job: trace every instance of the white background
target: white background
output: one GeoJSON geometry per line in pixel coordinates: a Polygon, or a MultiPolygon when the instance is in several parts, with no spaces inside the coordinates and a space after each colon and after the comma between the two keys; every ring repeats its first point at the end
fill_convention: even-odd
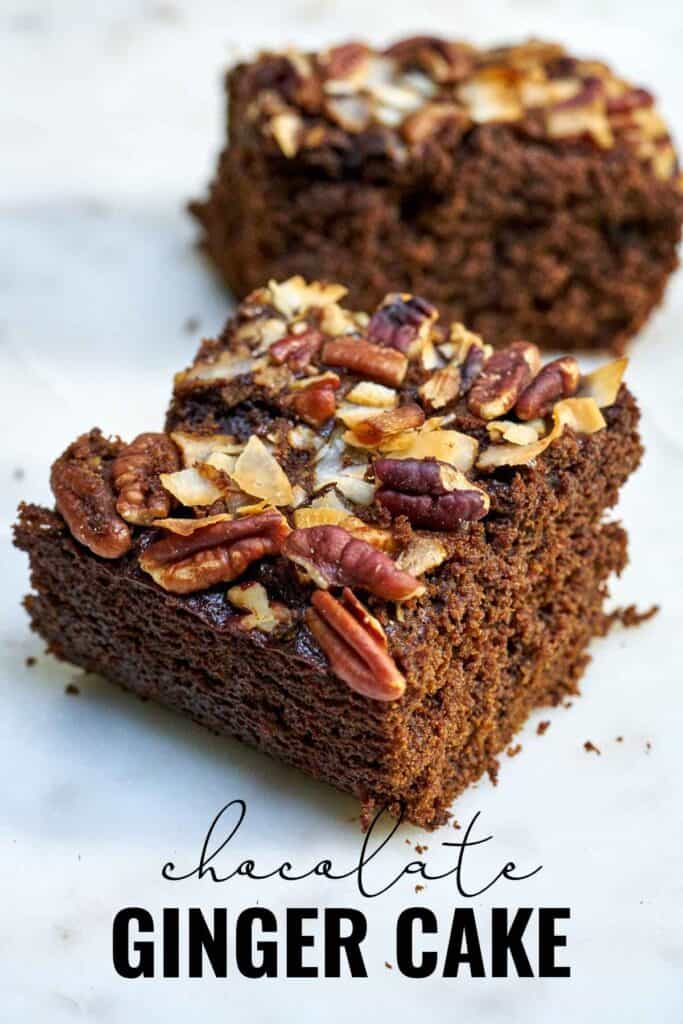
{"type": "MultiPolygon", "coordinates": [[[[440,912],[446,936],[449,909],[460,902],[452,882],[431,883],[417,896],[406,879],[386,896],[365,902],[350,883],[170,884],[159,877],[166,859],[190,869],[211,817],[231,797],[246,798],[249,814],[232,861],[253,855],[265,869],[288,857],[301,869],[323,855],[350,866],[361,846],[353,801],[45,656],[18,603],[27,589],[26,559],[8,545],[10,525],[19,499],[48,500],[48,464],[75,435],[95,424],[125,436],[160,426],[173,372],[188,362],[201,335],[218,331],[230,305],[192,249],[194,232],[182,205],[206,183],[221,139],[221,71],[228,60],[263,44],[317,44],[362,35],[383,41],[418,29],[492,42],[536,36],[561,37],[580,53],[607,58],[632,78],[654,86],[679,140],[683,140],[683,8],[679,3],[595,0],[464,3],[364,2],[121,2],[0,0],[0,552],[2,579],[0,633],[0,1021],[172,1021],[195,1019],[339,1021],[380,1013],[385,1019],[514,1022],[681,1022],[683,1011],[680,755],[683,609],[681,597],[681,438],[683,281],[674,280],[666,304],[635,345],[629,377],[642,403],[647,461],[625,489],[619,513],[631,531],[631,565],[613,591],[618,604],[661,602],[662,614],[637,630],[618,630],[595,646],[582,697],[570,708],[536,714],[520,737],[524,751],[512,761],[504,756],[499,787],[482,782],[456,802],[455,815],[464,823],[481,810],[481,832],[496,837],[471,859],[472,878],[480,882],[509,859],[543,870],[531,881],[498,886],[475,904],[486,945],[487,906],[570,906],[569,947],[558,959],[573,966],[570,980],[403,980],[394,967],[393,926],[399,909],[417,902],[440,912]],[[112,914],[121,906],[227,906],[231,913],[256,901],[277,911],[286,906],[358,906],[368,915],[367,981],[170,980],[125,981],[114,975],[110,951],[112,914]],[[67,697],[63,688],[75,679],[81,696],[67,697]],[[542,739],[535,732],[541,718],[553,723],[542,739]],[[583,750],[588,738],[602,750],[601,757],[583,750]]],[[[430,837],[404,826],[383,859],[388,876],[416,854],[404,841],[426,842],[435,865],[449,861],[439,842],[463,835],[448,828],[430,837]]]]}

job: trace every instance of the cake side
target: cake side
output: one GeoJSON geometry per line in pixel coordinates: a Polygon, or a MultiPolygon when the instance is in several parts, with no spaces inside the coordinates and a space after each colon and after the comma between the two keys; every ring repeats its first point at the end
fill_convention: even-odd
{"type": "Polygon", "coordinates": [[[634,88],[597,61],[577,60],[552,43],[480,51],[462,44],[419,38],[379,52],[354,43],[319,54],[265,54],[229,74],[230,135],[207,200],[191,207],[203,226],[203,244],[227,282],[240,297],[269,277],[284,278],[295,273],[344,281],[357,308],[372,306],[392,287],[422,295],[498,345],[521,337],[562,350],[597,347],[620,351],[658,303],[674,267],[683,209],[677,161],[669,133],[646,89],[634,88]]]}
{"type": "Polygon", "coordinates": [[[637,406],[622,381],[624,359],[583,376],[570,356],[542,365],[534,346],[520,342],[497,353],[459,323],[442,329],[435,308],[412,295],[391,295],[370,317],[341,306],[342,288],[293,280],[258,290],[244,303],[219,340],[205,342],[192,366],[178,375],[167,433],[141,434],[129,444],[92,431],[71,444],[51,470],[58,512],[24,507],[15,540],[30,556],[34,593],[26,601],[33,625],[56,654],[282,759],[359,797],[367,809],[384,804],[428,828],[443,822],[453,796],[487,769],[532,708],[574,691],[587,658],[587,643],[606,626],[602,609],[607,578],[626,564],[626,534],[603,517],[641,457],[637,406]]]}

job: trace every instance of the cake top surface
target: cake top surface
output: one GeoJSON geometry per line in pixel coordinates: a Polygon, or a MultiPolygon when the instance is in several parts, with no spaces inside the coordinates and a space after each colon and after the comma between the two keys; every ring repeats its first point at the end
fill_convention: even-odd
{"type": "Polygon", "coordinates": [[[487,124],[513,124],[531,137],[559,142],[580,142],[604,151],[620,145],[629,148],[663,180],[679,176],[677,160],[667,126],[655,108],[653,94],[620,78],[601,61],[574,58],[558,44],[532,40],[520,45],[483,49],[461,42],[416,35],[379,51],[359,42],[350,42],[313,54],[292,49],[279,53],[264,52],[252,63],[241,66],[240,94],[246,103],[246,121],[255,124],[276,151],[288,158],[312,156],[321,149],[354,146],[370,156],[388,152],[396,163],[404,163],[434,141],[456,146],[472,127],[487,124]]]}
{"type": "Polygon", "coordinates": [[[289,609],[270,600],[262,584],[248,577],[249,568],[274,557],[306,587],[315,587],[305,621],[337,674],[362,694],[386,700],[401,695],[405,682],[388,652],[384,629],[356,596],[356,590],[399,608],[423,597],[429,576],[447,563],[464,535],[501,507],[501,495],[516,474],[532,471],[567,431],[578,439],[606,431],[605,411],[616,402],[627,361],[623,358],[583,376],[574,357],[561,357],[542,366],[537,347],[521,340],[497,352],[461,324],[441,325],[435,308],[417,296],[390,294],[371,316],[343,307],[344,287],[294,278],[256,290],[243,302],[219,339],[204,342],[192,366],[175,380],[175,430],[143,434],[127,445],[92,432],[79,438],[54,464],[51,481],[59,510],[75,538],[100,557],[117,559],[135,549],[140,569],[169,594],[196,594],[229,582],[228,598],[252,628],[268,633],[287,626],[289,609]],[[351,655],[338,638],[350,633],[355,639],[351,655]]]}

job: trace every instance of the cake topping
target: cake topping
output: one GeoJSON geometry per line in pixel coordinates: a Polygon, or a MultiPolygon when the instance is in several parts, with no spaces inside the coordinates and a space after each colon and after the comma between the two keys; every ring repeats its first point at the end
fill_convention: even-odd
{"type": "Polygon", "coordinates": [[[50,481],[58,510],[66,522],[72,535],[95,554],[103,558],[114,559],[121,557],[130,549],[132,542],[130,529],[115,508],[115,496],[111,482],[111,469],[117,446],[104,438],[99,431],[94,430],[81,436],[57,459],[52,468],[50,481]]]}
{"type": "Polygon", "coordinates": [[[521,45],[480,50],[460,42],[420,36],[401,40],[384,51],[376,51],[361,43],[342,44],[318,55],[306,55],[290,50],[283,54],[263,54],[252,67],[278,66],[278,75],[252,76],[253,97],[247,115],[287,160],[339,142],[340,132],[383,136],[387,150],[398,162],[420,158],[423,147],[445,130],[453,132],[456,139],[483,124],[507,124],[522,132],[606,149],[626,145],[663,180],[677,175],[676,157],[666,125],[655,109],[652,94],[619,78],[602,62],[572,58],[558,45],[533,40],[521,45]]]}
{"type": "Polygon", "coordinates": [[[468,396],[468,406],[473,413],[486,420],[497,419],[512,409],[521,395],[538,372],[540,367],[540,352],[536,346],[527,342],[519,341],[495,352],[486,360],[480,373],[474,382],[468,396]]]}
{"type": "Polygon", "coordinates": [[[357,599],[349,589],[345,587],[339,600],[326,590],[317,590],[312,597],[312,607],[306,611],[306,622],[310,631],[329,661],[331,671],[361,695],[378,700],[388,701],[400,698],[405,690],[405,680],[388,651],[386,635],[380,624],[357,599]]]}
{"type": "Polygon", "coordinates": [[[551,411],[555,402],[562,398],[570,397],[577,391],[580,373],[578,363],[574,357],[565,356],[546,364],[521,394],[515,405],[515,413],[521,420],[528,421],[547,414],[551,411]]]}
{"type": "Polygon", "coordinates": [[[163,589],[176,594],[187,594],[210,587],[218,583],[231,581],[241,576],[250,564],[267,556],[277,555],[289,530],[285,518],[275,510],[232,520],[214,521],[195,530],[187,535],[169,532],[165,537],[149,545],[140,557],[139,564],[163,589]]]}
{"type": "Polygon", "coordinates": [[[240,583],[228,589],[227,594],[228,599],[233,606],[247,612],[239,621],[240,628],[250,631],[256,629],[266,633],[271,633],[280,626],[286,626],[292,623],[292,614],[286,606],[279,602],[271,602],[264,586],[256,580],[244,583],[240,583]]]}
{"type": "Polygon", "coordinates": [[[365,541],[358,540],[340,526],[324,525],[297,529],[289,534],[283,544],[282,553],[304,570],[317,586],[326,589],[331,586],[360,587],[388,601],[404,601],[424,593],[424,587],[413,577],[397,568],[392,559],[365,541]]]}
{"type": "Polygon", "coordinates": [[[117,456],[111,469],[114,487],[118,494],[116,505],[117,512],[125,521],[138,525],[148,525],[169,514],[171,502],[170,495],[161,482],[160,474],[173,473],[179,466],[179,453],[174,443],[165,433],[142,433],[117,456]]]}

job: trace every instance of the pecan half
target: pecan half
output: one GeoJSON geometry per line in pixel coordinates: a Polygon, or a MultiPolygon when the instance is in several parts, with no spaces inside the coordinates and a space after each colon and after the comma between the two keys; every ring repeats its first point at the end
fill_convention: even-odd
{"type": "Polygon", "coordinates": [[[276,341],[268,350],[270,355],[276,363],[281,364],[285,363],[293,371],[303,370],[313,359],[320,349],[322,342],[323,335],[317,328],[310,326],[305,330],[298,334],[291,333],[276,341]]]}
{"type": "Polygon", "coordinates": [[[139,435],[116,457],[112,469],[112,476],[115,489],[118,494],[116,509],[123,519],[137,525],[149,525],[156,519],[168,517],[171,505],[170,495],[164,489],[160,480],[160,473],[172,473],[179,469],[180,463],[179,452],[170,437],[163,433],[144,433],[139,435]]]}
{"type": "Polygon", "coordinates": [[[371,343],[362,339],[342,338],[328,341],[324,346],[321,359],[327,365],[345,368],[364,378],[395,387],[401,384],[406,374],[408,363],[406,356],[396,350],[371,343]]]}
{"type": "Polygon", "coordinates": [[[483,368],[486,358],[485,351],[483,347],[472,345],[467,353],[460,369],[461,382],[460,387],[460,394],[464,395],[468,393],[483,368]]]}
{"type": "Polygon", "coordinates": [[[379,345],[395,349],[405,354],[428,325],[433,322],[437,314],[436,309],[432,304],[417,296],[394,294],[387,296],[385,301],[372,316],[368,328],[368,340],[379,345]]]}
{"type": "Polygon", "coordinates": [[[472,387],[468,397],[468,406],[471,412],[486,420],[499,418],[514,407],[521,393],[529,384],[540,368],[540,354],[538,348],[530,343],[519,341],[493,353],[487,361],[472,387]]]}
{"type": "Polygon", "coordinates": [[[111,484],[111,466],[118,447],[104,438],[99,430],[94,429],[73,442],[52,466],[50,481],[57,508],[75,539],[101,558],[118,559],[130,549],[132,542],[130,529],[116,511],[114,493],[111,484]]]}
{"type": "Polygon", "coordinates": [[[549,413],[556,400],[573,396],[578,388],[580,377],[579,365],[575,357],[565,356],[546,364],[519,397],[514,410],[519,419],[527,421],[549,413]]]}
{"type": "Polygon", "coordinates": [[[282,545],[282,554],[304,569],[316,584],[323,589],[333,586],[355,586],[366,590],[386,600],[403,601],[422,594],[425,588],[412,576],[399,570],[391,558],[365,541],[356,539],[342,527],[330,525],[296,529],[289,534],[282,545]]]}
{"type": "Polygon", "coordinates": [[[407,404],[360,421],[353,428],[353,433],[361,444],[372,445],[380,444],[383,440],[407,430],[418,428],[425,422],[425,413],[417,404],[407,404]]]}
{"type": "Polygon", "coordinates": [[[471,484],[464,475],[452,466],[433,460],[403,459],[379,459],[374,464],[375,475],[382,485],[376,492],[376,499],[395,517],[401,515],[406,516],[413,526],[426,529],[453,530],[464,520],[472,521],[485,517],[490,505],[489,495],[483,490],[471,484]]]}
{"type": "Polygon", "coordinates": [[[173,593],[184,594],[207,588],[219,582],[229,582],[240,576],[251,563],[264,557],[278,554],[289,529],[283,516],[274,510],[233,520],[216,522],[201,528],[186,536],[171,534],[149,545],[141,556],[139,565],[164,589],[173,593]]]}
{"type": "Polygon", "coordinates": [[[438,83],[453,83],[462,80],[473,70],[474,58],[472,48],[463,43],[453,42],[437,37],[422,35],[407,38],[399,41],[385,50],[386,55],[394,58],[404,67],[416,67],[422,69],[438,83]]]}
{"type": "Polygon", "coordinates": [[[377,700],[388,701],[400,698],[405,690],[405,680],[388,651],[386,639],[380,626],[348,589],[344,589],[340,601],[324,590],[316,591],[312,598],[312,608],[307,609],[306,622],[313,636],[327,657],[331,671],[361,695],[377,700]]]}
{"type": "Polygon", "coordinates": [[[336,407],[336,398],[335,393],[340,383],[339,378],[332,375],[327,376],[322,375],[320,379],[312,382],[306,387],[302,387],[290,399],[291,405],[297,416],[313,427],[319,427],[334,415],[336,407]]]}

